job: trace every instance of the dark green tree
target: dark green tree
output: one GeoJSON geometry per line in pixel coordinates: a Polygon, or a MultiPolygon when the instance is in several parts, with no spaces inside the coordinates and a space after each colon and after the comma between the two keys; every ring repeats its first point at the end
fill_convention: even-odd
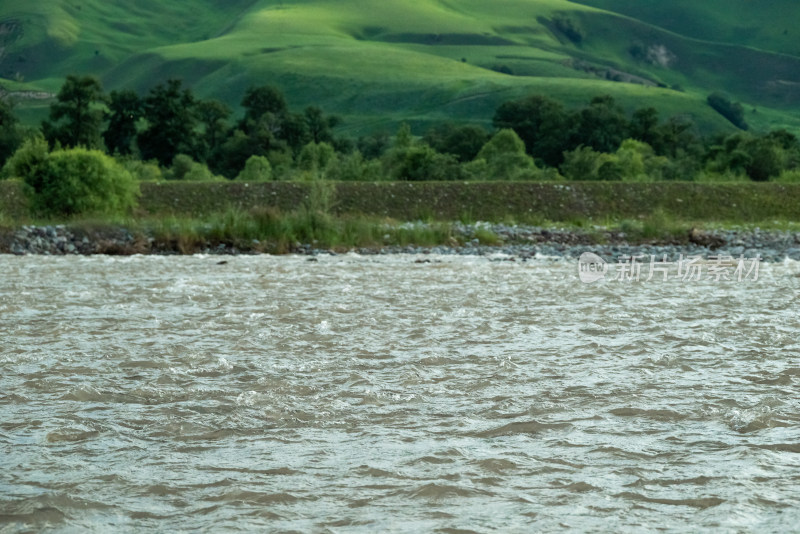
{"type": "Polygon", "coordinates": [[[267,86],[253,87],[248,88],[242,100],[241,105],[245,110],[245,114],[238,127],[246,132],[253,126],[258,124],[262,117],[267,113],[278,116],[282,115],[288,112],[288,107],[284,96],[277,88],[266,85],[267,86]]]}
{"type": "Polygon", "coordinates": [[[744,144],[744,148],[750,157],[749,161],[745,166],[745,171],[751,180],[762,182],[778,176],[784,168],[784,163],[783,152],[779,144],[772,139],[765,137],[755,138],[744,144]]]}
{"type": "Polygon", "coordinates": [[[229,126],[227,121],[232,112],[230,108],[222,102],[217,100],[201,100],[196,105],[196,114],[202,128],[202,134],[199,139],[197,150],[198,159],[203,162],[208,162],[218,153],[228,134],[229,130],[229,126]]]}
{"type": "Polygon", "coordinates": [[[196,153],[196,142],[195,133],[197,122],[194,97],[190,89],[182,89],[181,80],[171,79],[165,84],[160,84],[153,88],[144,101],[144,117],[147,122],[147,128],[138,134],[138,143],[143,159],[157,159],[162,166],[168,166],[176,155],[181,153],[192,155],[196,153]]]}
{"type": "Polygon", "coordinates": [[[101,128],[104,118],[104,111],[102,107],[107,100],[99,80],[91,76],[79,76],[69,75],[66,79],[57,96],[57,100],[50,108],[49,118],[42,123],[42,131],[51,146],[57,142],[66,147],[83,146],[89,148],[98,148],[101,143],[101,128]]]}
{"type": "Polygon", "coordinates": [[[489,140],[490,136],[484,128],[474,125],[457,125],[448,122],[440,124],[428,130],[422,139],[438,152],[455,156],[461,163],[472,161],[489,140]]]}
{"type": "Polygon", "coordinates": [[[560,103],[545,96],[533,95],[522,99],[503,103],[496,111],[493,122],[496,129],[513,129],[524,143],[529,154],[542,160],[545,164],[556,167],[563,161],[563,153],[567,148],[570,132],[568,116],[560,103]]]}
{"type": "Polygon", "coordinates": [[[635,109],[630,122],[630,137],[637,140],[647,143],[652,147],[662,144],[662,136],[658,127],[660,122],[658,111],[652,107],[635,109]]]}
{"type": "Polygon", "coordinates": [[[222,142],[216,158],[209,161],[209,165],[213,172],[220,174],[229,179],[234,179],[243,169],[248,159],[252,156],[266,156],[270,146],[270,136],[262,139],[252,135],[248,135],[244,131],[237,129],[222,142]]]}
{"type": "Polygon", "coordinates": [[[321,108],[314,106],[309,106],[304,110],[303,114],[307,127],[310,141],[318,144],[324,142],[333,144],[334,140],[332,129],[336,127],[341,121],[339,117],[335,116],[326,116],[321,108]]]}
{"type": "Polygon", "coordinates": [[[571,120],[576,126],[572,133],[569,146],[587,146],[599,152],[611,153],[616,151],[623,140],[629,137],[630,125],[624,110],[615,101],[611,96],[606,95],[593,98],[588,106],[574,113],[571,120]]]}
{"type": "Polygon", "coordinates": [[[142,118],[143,104],[137,93],[131,90],[111,91],[108,107],[109,111],[108,115],[109,124],[103,135],[107,151],[111,154],[117,153],[123,155],[131,154],[132,146],[137,134],[137,122],[142,118]]]}
{"type": "Polygon", "coordinates": [[[729,97],[719,92],[715,92],[707,97],[707,104],[738,128],[748,131],[749,127],[745,120],[743,107],[740,103],[731,101],[729,97]]]}
{"type": "Polygon", "coordinates": [[[302,149],[311,139],[307,122],[302,114],[290,113],[288,112],[275,117],[277,127],[275,130],[275,136],[281,143],[282,147],[290,149],[293,154],[298,154],[302,149]]]}
{"type": "Polygon", "coordinates": [[[388,150],[391,145],[391,135],[386,131],[377,131],[368,135],[360,137],[355,145],[365,159],[375,159],[379,158],[388,150]]]}
{"type": "Polygon", "coordinates": [[[13,103],[4,99],[0,98],[0,169],[5,162],[16,150],[22,142],[22,135],[20,131],[19,122],[13,111],[13,103]]]}
{"type": "Polygon", "coordinates": [[[686,117],[674,116],[658,126],[652,146],[657,154],[675,158],[680,158],[688,156],[699,161],[705,149],[702,141],[696,132],[696,127],[693,121],[686,117]]]}

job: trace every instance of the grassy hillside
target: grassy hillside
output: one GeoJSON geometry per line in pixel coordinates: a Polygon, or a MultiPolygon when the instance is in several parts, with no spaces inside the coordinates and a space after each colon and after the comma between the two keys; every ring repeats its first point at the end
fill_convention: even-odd
{"type": "MultiPolygon", "coordinates": [[[[132,87],[142,91],[169,77],[182,77],[200,96],[221,98],[235,105],[248,85],[270,83],[282,87],[295,107],[316,103],[347,118],[344,127],[356,134],[407,120],[420,127],[447,118],[488,123],[499,102],[533,92],[549,94],[569,104],[582,104],[595,94],[611,94],[629,107],[656,105],[664,115],[690,114],[703,129],[731,127],[704,103],[707,94],[723,89],[746,105],[748,122],[758,129],[785,126],[800,131],[800,57],[800,41],[792,38],[793,21],[800,21],[800,7],[787,0],[777,0],[766,6],[743,0],[675,1],[668,3],[639,0],[497,0],[490,2],[471,0],[189,0],[121,2],[54,0],[39,3],[7,0],[0,5],[0,67],[1,85],[12,91],[56,91],[67,73],[96,74],[108,89],[132,87]],[[576,26],[580,39],[564,30],[564,21],[576,26]]],[[[27,100],[29,118],[47,109],[45,100],[27,100]]]]}

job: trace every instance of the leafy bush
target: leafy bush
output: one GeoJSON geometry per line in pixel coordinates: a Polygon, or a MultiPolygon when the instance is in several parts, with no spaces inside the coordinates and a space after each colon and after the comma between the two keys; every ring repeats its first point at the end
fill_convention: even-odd
{"type": "Polygon", "coordinates": [[[303,146],[297,158],[298,167],[303,170],[318,172],[324,172],[327,167],[335,157],[335,152],[333,148],[329,143],[323,142],[319,143],[311,142],[303,146]]]}
{"type": "Polygon", "coordinates": [[[787,170],[783,171],[780,175],[774,178],[774,181],[785,183],[800,183],[800,170],[795,169],[793,170],[787,170]]]}
{"type": "Polygon", "coordinates": [[[744,118],[744,111],[742,105],[737,102],[733,102],[726,96],[719,92],[715,92],[708,96],[707,100],[707,104],[737,127],[743,130],[748,130],[749,127],[744,118]]]}
{"type": "Polygon", "coordinates": [[[440,154],[426,144],[418,144],[410,147],[397,153],[394,158],[396,164],[392,170],[392,175],[396,180],[417,181],[439,181],[456,179],[459,175],[457,162],[454,156],[440,154]]]}
{"type": "MultiPolygon", "coordinates": [[[[609,161],[611,155],[595,151],[591,147],[581,146],[571,151],[564,152],[564,162],[560,167],[561,174],[569,180],[600,180],[599,171],[603,164],[609,161]]],[[[607,168],[605,172],[607,176],[612,169],[607,168]]]]}
{"type": "Polygon", "coordinates": [[[622,173],[621,179],[625,181],[651,181],[664,179],[672,169],[668,158],[656,155],[652,147],[647,143],[631,139],[626,139],[614,155],[619,163],[622,173]]]}
{"type": "Polygon", "coordinates": [[[209,169],[207,165],[194,161],[190,156],[183,154],[178,154],[173,158],[172,166],[167,175],[167,179],[190,181],[215,181],[222,180],[222,177],[214,175],[209,169]]]}
{"type": "Polygon", "coordinates": [[[423,138],[424,141],[438,152],[455,156],[461,162],[468,162],[474,159],[479,151],[490,137],[484,128],[474,125],[456,125],[452,123],[442,123],[428,130],[423,138]]]}
{"type": "Polygon", "coordinates": [[[585,37],[585,33],[579,24],[571,18],[564,14],[555,14],[552,20],[553,25],[555,29],[564,35],[571,41],[576,44],[580,44],[585,37]]]}
{"type": "Polygon", "coordinates": [[[339,154],[329,166],[326,172],[326,178],[338,181],[377,181],[385,179],[380,162],[375,160],[365,160],[360,151],[357,150],[348,154],[339,154]]]}
{"type": "Polygon", "coordinates": [[[24,180],[33,194],[32,203],[34,209],[44,215],[109,214],[126,212],[134,207],[138,194],[138,184],[129,171],[112,158],[99,151],[81,148],[61,149],[48,153],[45,139],[38,137],[29,140],[14,154],[8,164],[10,173],[24,180]]]}
{"type": "Polygon", "coordinates": [[[249,158],[246,162],[244,168],[239,174],[236,179],[242,181],[251,181],[253,182],[268,181],[272,180],[272,168],[269,161],[266,157],[254,155],[249,158]]]}
{"type": "Polygon", "coordinates": [[[409,181],[439,181],[456,179],[460,177],[460,169],[455,156],[447,154],[441,154],[425,143],[421,143],[414,138],[408,124],[402,123],[394,139],[393,147],[383,155],[382,161],[385,174],[393,179],[409,181]]]}
{"type": "Polygon", "coordinates": [[[534,159],[527,155],[525,144],[512,129],[502,129],[489,140],[481,149],[477,156],[476,161],[482,160],[486,162],[486,168],[487,174],[482,178],[487,179],[497,179],[514,180],[519,179],[535,170],[534,159]]]}
{"type": "Polygon", "coordinates": [[[120,164],[135,178],[140,181],[159,181],[163,179],[163,174],[161,169],[155,160],[149,161],[143,161],[136,159],[124,158],[119,160],[120,164]]]}
{"type": "Polygon", "coordinates": [[[16,150],[6,163],[3,174],[9,177],[14,177],[21,178],[28,182],[28,177],[38,176],[38,171],[45,163],[49,155],[49,149],[47,141],[40,135],[28,139],[16,150]]]}
{"type": "Polygon", "coordinates": [[[646,143],[632,139],[625,139],[615,153],[608,153],[598,152],[589,147],[580,147],[572,151],[565,152],[565,161],[561,167],[561,171],[569,180],[637,181],[641,182],[658,180],[663,179],[675,172],[669,159],[662,156],[656,156],[651,146],[646,143]]]}

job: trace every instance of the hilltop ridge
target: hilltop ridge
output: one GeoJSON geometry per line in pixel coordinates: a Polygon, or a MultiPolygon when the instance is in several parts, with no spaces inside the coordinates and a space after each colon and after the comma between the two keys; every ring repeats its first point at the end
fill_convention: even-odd
{"type": "MultiPolygon", "coordinates": [[[[800,130],[800,41],[794,39],[791,21],[800,20],[800,6],[781,0],[764,7],[744,0],[664,3],[636,0],[500,0],[490,3],[473,0],[386,0],[378,3],[364,0],[176,0],[166,3],[151,0],[113,5],[97,0],[53,0],[45,4],[9,0],[0,9],[0,84],[6,92],[54,93],[68,73],[98,75],[107,89],[133,88],[142,92],[170,77],[180,77],[201,96],[219,98],[233,105],[248,85],[270,83],[282,88],[293,105],[317,104],[346,118],[344,127],[357,133],[405,120],[420,125],[448,119],[488,122],[500,102],[529,93],[546,93],[570,105],[580,105],[596,94],[610,94],[629,108],[652,104],[665,115],[688,114],[703,130],[733,128],[704,102],[709,94],[723,89],[748,109],[747,122],[760,131],[777,127],[800,130]]],[[[39,115],[49,102],[42,98],[23,102],[29,116],[39,115]]]]}

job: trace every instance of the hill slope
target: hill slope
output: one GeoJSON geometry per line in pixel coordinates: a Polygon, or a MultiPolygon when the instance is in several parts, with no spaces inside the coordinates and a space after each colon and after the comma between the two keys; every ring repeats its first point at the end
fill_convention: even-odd
{"type": "MultiPolygon", "coordinates": [[[[181,77],[199,94],[237,104],[246,86],[269,83],[282,87],[294,107],[315,103],[346,117],[345,127],[357,133],[401,120],[424,124],[448,118],[488,122],[499,102],[530,93],[547,93],[571,105],[582,104],[598,93],[612,94],[629,107],[654,104],[665,115],[684,113],[692,116],[703,129],[732,127],[704,103],[706,95],[721,88],[746,105],[749,123],[760,130],[781,125],[800,130],[800,42],[792,39],[793,21],[800,21],[800,7],[790,0],[776,0],[765,6],[746,0],[722,0],[657,2],[641,0],[493,0],[283,0],[147,0],[109,5],[101,0],[52,0],[40,3],[6,0],[0,9],[0,83],[9,90],[56,91],[67,73],[99,75],[107,89],[130,87],[143,91],[169,77],[181,77]]],[[[48,102],[39,101],[26,107],[43,110],[48,102]]]]}

